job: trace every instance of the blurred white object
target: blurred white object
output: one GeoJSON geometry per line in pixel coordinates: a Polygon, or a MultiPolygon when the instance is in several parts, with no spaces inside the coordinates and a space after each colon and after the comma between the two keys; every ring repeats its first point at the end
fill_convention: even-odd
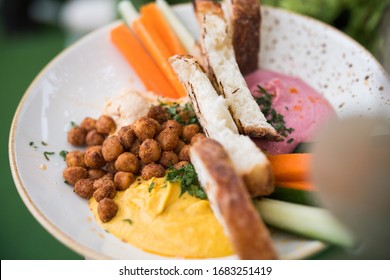
{"type": "Polygon", "coordinates": [[[59,23],[65,30],[68,34],[68,40],[76,39],[87,33],[111,22],[116,18],[116,0],[71,0],[63,5],[59,14],[59,23]]]}

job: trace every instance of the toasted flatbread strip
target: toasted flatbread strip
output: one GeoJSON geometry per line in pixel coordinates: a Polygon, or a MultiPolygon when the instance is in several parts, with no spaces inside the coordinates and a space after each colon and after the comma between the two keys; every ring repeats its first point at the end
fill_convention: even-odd
{"type": "Polygon", "coordinates": [[[254,71],[258,68],[258,58],[260,50],[260,28],[261,24],[260,1],[258,0],[225,0],[224,2],[227,9],[227,16],[229,19],[229,23],[233,46],[237,63],[242,74],[246,75],[254,71]]]}
{"type": "Polygon", "coordinates": [[[238,134],[238,130],[227,108],[226,101],[223,97],[218,95],[207,76],[196,59],[191,56],[179,56],[177,55],[170,58],[170,62],[179,79],[183,84],[192,102],[196,114],[205,132],[209,137],[218,141],[223,145],[233,162],[237,173],[243,178],[249,192],[253,196],[266,195],[270,194],[274,191],[273,178],[269,161],[262,151],[247,136],[238,134]]]}
{"type": "Polygon", "coordinates": [[[230,111],[240,133],[254,137],[264,137],[272,140],[279,141],[283,139],[267,121],[251,93],[244,78],[241,73],[236,61],[231,37],[229,36],[228,25],[225,20],[222,9],[219,3],[205,0],[199,0],[195,2],[198,18],[201,22],[201,43],[203,52],[205,52],[208,66],[208,75],[219,94],[223,96],[227,100],[230,111]]]}
{"type": "Polygon", "coordinates": [[[191,147],[190,152],[191,161],[195,168],[200,182],[205,189],[214,213],[219,221],[223,226],[226,233],[232,244],[234,250],[241,259],[276,259],[277,255],[272,243],[268,230],[261,219],[255,208],[245,187],[243,180],[238,175],[235,170],[231,160],[221,144],[214,140],[207,138],[196,143],[191,147]]]}

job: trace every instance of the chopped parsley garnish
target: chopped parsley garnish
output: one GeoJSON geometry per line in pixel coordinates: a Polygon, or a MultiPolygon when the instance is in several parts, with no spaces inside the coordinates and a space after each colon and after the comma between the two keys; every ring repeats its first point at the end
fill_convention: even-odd
{"type": "Polygon", "coordinates": [[[201,199],[207,199],[207,196],[203,189],[200,187],[197,175],[195,170],[192,164],[189,163],[184,166],[176,170],[172,167],[169,168],[167,175],[166,180],[170,182],[176,182],[181,181],[181,192],[180,196],[187,192],[192,196],[201,199]]]}
{"type": "Polygon", "coordinates": [[[63,156],[64,162],[66,159],[66,157],[68,153],[68,151],[63,150],[59,152],[59,154],[62,158],[63,156]]]}
{"type": "Polygon", "coordinates": [[[49,144],[45,143],[47,142],[41,141],[41,143],[43,146],[47,146],[49,144]]]}
{"type": "Polygon", "coordinates": [[[28,145],[33,146],[34,144],[34,142],[32,141],[28,143],[30,144],[28,145]]]}
{"type": "Polygon", "coordinates": [[[289,144],[293,142],[294,140],[294,138],[290,138],[287,142],[289,144]]]}
{"type": "Polygon", "coordinates": [[[54,152],[48,152],[46,151],[43,153],[47,161],[48,160],[49,162],[50,158],[49,160],[49,155],[53,155],[56,153],[54,152]]]}
{"type": "Polygon", "coordinates": [[[73,121],[71,121],[71,127],[74,127],[72,128],[77,127],[77,124],[73,121]]]}
{"type": "Polygon", "coordinates": [[[183,105],[181,105],[175,102],[171,104],[164,103],[160,101],[159,100],[159,105],[164,108],[170,117],[172,119],[183,125],[198,123],[198,120],[195,113],[191,103],[187,103],[183,105]]]}
{"type": "MultiPolygon", "coordinates": [[[[259,86],[258,87],[258,92],[261,93],[261,96],[255,98],[256,101],[264,115],[267,119],[269,123],[273,126],[278,133],[279,134],[285,137],[286,137],[295,130],[293,129],[295,128],[287,128],[285,123],[284,116],[276,111],[272,106],[272,100],[274,96],[270,93],[266,91],[263,87],[259,86]]],[[[293,141],[293,137],[287,141],[292,141],[286,143],[290,143],[293,141]]]]}
{"type": "Polygon", "coordinates": [[[148,192],[151,192],[154,187],[155,183],[156,182],[153,182],[149,185],[148,192]]]}
{"type": "Polygon", "coordinates": [[[123,219],[123,221],[129,223],[131,226],[132,224],[132,220],[130,219],[123,219]]]}

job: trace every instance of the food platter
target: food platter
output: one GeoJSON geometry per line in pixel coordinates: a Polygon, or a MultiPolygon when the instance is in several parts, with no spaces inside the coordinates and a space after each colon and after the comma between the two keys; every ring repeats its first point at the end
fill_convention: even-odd
{"type": "MultiPolygon", "coordinates": [[[[62,177],[64,161],[58,154],[61,150],[71,150],[70,145],[66,141],[66,131],[71,127],[71,121],[80,122],[85,116],[98,117],[101,113],[104,103],[111,97],[119,94],[125,89],[134,87],[143,91],[143,86],[127,63],[110,42],[109,31],[119,23],[115,22],[88,35],[64,51],[43,69],[27,90],[16,111],[11,130],[9,146],[10,162],[14,179],[21,198],[34,216],[49,232],[67,246],[84,256],[95,259],[165,259],[163,257],[142,251],[131,246],[104,231],[96,222],[85,201],[74,195],[72,188],[64,183],[62,177]],[[56,152],[46,160],[44,152],[56,152]]],[[[262,35],[267,40],[262,40],[260,59],[260,67],[299,77],[321,93],[327,98],[340,117],[359,114],[372,116],[380,112],[390,117],[390,98],[384,95],[390,84],[385,72],[372,56],[356,43],[338,31],[315,20],[277,9],[265,7],[262,11],[263,18],[262,35]]],[[[296,259],[305,258],[327,246],[319,241],[309,240],[278,231],[272,230],[273,239],[281,258],[296,259]]],[[[198,33],[197,24],[190,4],[176,6],[174,10],[194,34],[198,33]]]]}

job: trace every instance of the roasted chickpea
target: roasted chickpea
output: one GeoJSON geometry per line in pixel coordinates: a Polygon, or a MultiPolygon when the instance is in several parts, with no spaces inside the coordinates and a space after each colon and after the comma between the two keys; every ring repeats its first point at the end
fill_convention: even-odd
{"type": "Polygon", "coordinates": [[[133,127],[135,133],[138,138],[142,141],[146,140],[147,139],[153,139],[156,133],[156,129],[154,120],[146,117],[144,117],[134,122],[133,127]]]}
{"type": "Polygon", "coordinates": [[[124,149],[120,141],[118,136],[109,136],[103,143],[102,148],[102,152],[103,156],[106,161],[112,161],[116,160],[118,156],[124,152],[124,149]]]}
{"type": "Polygon", "coordinates": [[[92,130],[96,129],[96,120],[92,118],[88,117],[86,117],[82,122],[80,125],[80,127],[84,129],[88,132],[92,130]]]}
{"type": "Polygon", "coordinates": [[[97,209],[98,215],[100,219],[103,223],[109,222],[112,218],[114,218],[118,211],[118,206],[114,200],[107,198],[103,198],[99,203],[97,209]]]}
{"type": "Polygon", "coordinates": [[[134,182],[136,178],[132,173],[128,172],[119,172],[115,174],[114,181],[115,186],[118,191],[123,191],[127,189],[134,182]]]}
{"type": "MultiPolygon", "coordinates": [[[[116,193],[116,190],[114,182],[110,180],[101,180],[103,181],[102,185],[95,190],[93,194],[93,196],[97,202],[105,198],[114,198],[116,193]]],[[[95,182],[93,185],[93,188],[95,188],[95,182]]]]}
{"type": "Polygon", "coordinates": [[[84,160],[87,167],[96,169],[99,168],[103,167],[106,163],[102,154],[102,146],[93,146],[86,149],[84,160]]]}
{"type": "Polygon", "coordinates": [[[103,141],[104,143],[105,136],[97,132],[96,129],[94,129],[90,131],[86,134],[86,138],[85,141],[87,146],[93,146],[102,145],[103,141]]]}
{"type": "Polygon", "coordinates": [[[115,162],[115,166],[116,170],[121,171],[130,172],[136,175],[139,169],[139,159],[134,154],[127,152],[125,152],[119,156],[115,162]]]}
{"type": "Polygon", "coordinates": [[[68,131],[67,138],[69,143],[74,146],[84,146],[85,144],[86,133],[85,129],[84,129],[80,127],[74,127],[68,131]]]}
{"type": "Polygon", "coordinates": [[[184,142],[180,140],[175,150],[173,151],[177,154],[179,154],[181,150],[185,145],[185,144],[184,142]]]}
{"type": "Polygon", "coordinates": [[[101,178],[104,180],[109,180],[113,181],[114,179],[114,174],[112,173],[107,173],[101,178]]]}
{"type": "Polygon", "coordinates": [[[108,162],[105,167],[105,169],[108,173],[115,174],[117,171],[115,167],[115,161],[111,161],[113,162],[108,162]]]}
{"type": "Polygon", "coordinates": [[[155,127],[155,135],[159,134],[163,129],[163,126],[157,121],[153,119],[150,119],[153,123],[155,127]]]}
{"type": "Polygon", "coordinates": [[[180,137],[182,134],[182,125],[176,121],[174,120],[168,120],[168,121],[164,123],[163,127],[164,129],[168,129],[172,130],[177,133],[178,136],[180,137]]]}
{"type": "Polygon", "coordinates": [[[96,180],[102,178],[106,173],[107,172],[101,169],[89,169],[88,172],[88,178],[93,179],[91,180],[96,180]]]}
{"type": "Polygon", "coordinates": [[[190,143],[193,136],[199,133],[200,128],[199,125],[195,124],[190,124],[183,127],[182,137],[183,139],[186,143],[190,143]]]}
{"type": "Polygon", "coordinates": [[[70,151],[66,156],[66,165],[69,167],[76,166],[85,167],[84,158],[84,152],[78,151],[70,151]]]}
{"type": "Polygon", "coordinates": [[[79,196],[87,199],[91,198],[94,192],[94,188],[93,185],[94,181],[92,179],[88,179],[88,178],[86,179],[81,179],[77,181],[74,187],[74,192],[79,195],[79,196]]]}
{"type": "Polygon", "coordinates": [[[77,166],[72,166],[74,167],[67,167],[63,172],[63,176],[66,182],[70,184],[71,185],[75,185],[78,180],[87,178],[88,174],[86,168],[81,167],[77,166]]]}
{"type": "Polygon", "coordinates": [[[188,161],[181,161],[179,162],[172,167],[177,170],[183,167],[189,163],[188,161]]]}
{"type": "Polygon", "coordinates": [[[205,134],[201,133],[198,133],[194,135],[191,139],[191,145],[192,145],[198,141],[202,141],[202,140],[207,138],[205,134]]]}
{"type": "Polygon", "coordinates": [[[167,168],[174,165],[178,162],[178,156],[172,151],[164,151],[163,153],[162,151],[161,157],[159,161],[160,164],[167,168]]]}
{"type": "Polygon", "coordinates": [[[116,125],[114,120],[109,116],[105,115],[101,115],[97,121],[96,122],[96,129],[98,133],[105,134],[109,134],[115,132],[116,128],[116,125]]]}
{"type": "Polygon", "coordinates": [[[167,122],[167,113],[163,107],[159,106],[152,106],[149,110],[147,116],[148,117],[154,119],[160,123],[161,124],[163,124],[166,120],[167,122]]]}
{"type": "Polygon", "coordinates": [[[180,141],[179,138],[178,134],[174,131],[173,131],[168,128],[165,128],[156,138],[156,139],[160,145],[162,149],[162,150],[166,151],[175,150],[180,141]]]}
{"type": "Polygon", "coordinates": [[[154,177],[158,178],[166,176],[165,175],[165,168],[160,164],[150,163],[143,168],[141,175],[144,180],[148,180],[154,177]]]}
{"type": "Polygon", "coordinates": [[[144,163],[147,164],[149,163],[158,161],[161,155],[161,150],[160,146],[156,140],[151,139],[147,139],[141,144],[139,152],[139,156],[144,163]]]}
{"type": "Polygon", "coordinates": [[[181,150],[179,154],[179,160],[182,161],[188,161],[189,163],[190,159],[190,145],[185,145],[181,150]]]}
{"type": "Polygon", "coordinates": [[[118,131],[118,135],[122,145],[126,150],[130,150],[136,139],[136,136],[132,127],[130,126],[124,126],[118,131]]]}
{"type": "Polygon", "coordinates": [[[130,152],[134,154],[134,155],[138,155],[139,154],[140,146],[142,142],[137,138],[134,142],[134,143],[130,149],[130,152]]]}

